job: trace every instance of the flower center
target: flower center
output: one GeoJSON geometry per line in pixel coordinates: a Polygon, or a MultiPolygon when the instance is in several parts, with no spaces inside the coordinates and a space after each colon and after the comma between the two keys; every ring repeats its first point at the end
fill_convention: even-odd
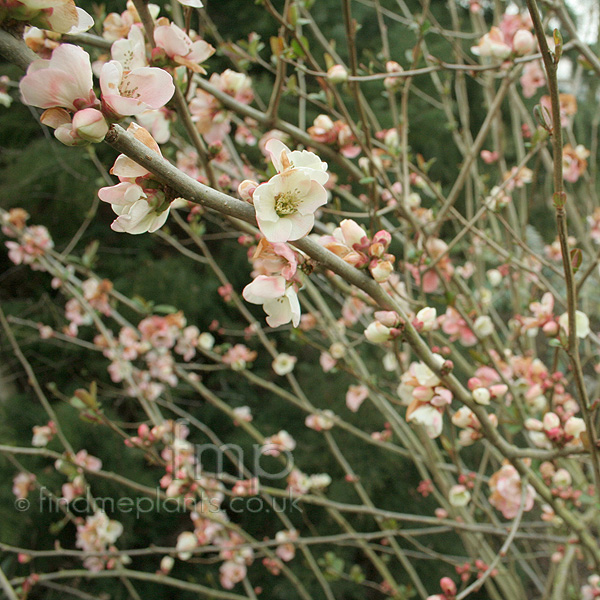
{"type": "Polygon", "coordinates": [[[297,208],[300,203],[297,190],[289,192],[284,192],[275,196],[275,212],[281,217],[292,214],[297,213],[297,208]]]}

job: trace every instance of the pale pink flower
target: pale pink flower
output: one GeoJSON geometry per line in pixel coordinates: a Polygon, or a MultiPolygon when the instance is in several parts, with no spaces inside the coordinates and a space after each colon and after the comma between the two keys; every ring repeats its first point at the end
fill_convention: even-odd
{"type": "Polygon", "coordinates": [[[73,462],[77,465],[87,470],[96,472],[101,470],[102,465],[102,461],[98,458],[88,454],[87,450],[82,449],[74,456],[73,462]]]}
{"type": "Polygon", "coordinates": [[[275,435],[265,438],[264,443],[261,449],[262,454],[277,457],[281,452],[286,451],[290,452],[294,450],[296,446],[296,442],[290,434],[286,430],[281,430],[275,435]]]}
{"type": "Polygon", "coordinates": [[[125,71],[123,66],[119,61],[112,60],[103,65],[100,75],[103,108],[118,117],[137,115],[147,110],[155,110],[164,106],[173,96],[175,89],[171,75],[162,69],[151,67],[136,68],[131,71],[125,71]]]}
{"type": "Polygon", "coordinates": [[[145,111],[135,116],[138,123],[148,131],[158,144],[163,144],[169,141],[171,133],[170,130],[170,111],[163,107],[162,109],[145,111]]]}
{"type": "Polygon", "coordinates": [[[19,472],[13,479],[13,484],[12,491],[16,498],[19,499],[27,498],[29,492],[35,488],[36,475],[23,472],[19,472]]]}
{"type": "Polygon", "coordinates": [[[281,544],[276,549],[276,554],[283,562],[288,562],[294,558],[295,554],[295,545],[292,543],[298,539],[298,532],[294,529],[289,531],[280,531],[276,533],[275,540],[281,544]]]}
{"type": "Polygon", "coordinates": [[[442,327],[443,332],[450,336],[450,340],[453,341],[457,339],[465,346],[474,346],[477,342],[477,338],[460,315],[457,310],[452,307],[448,306],[445,314],[439,317],[442,327]]]}
{"type": "Polygon", "coordinates": [[[366,386],[361,384],[362,385],[350,385],[346,394],[346,406],[353,412],[357,412],[360,407],[369,394],[369,390],[366,386]]]}
{"type": "Polygon", "coordinates": [[[227,589],[231,589],[246,577],[247,569],[246,564],[232,561],[225,561],[221,566],[219,570],[220,574],[220,582],[223,588],[227,589]]]}
{"type": "Polygon", "coordinates": [[[322,369],[324,373],[327,373],[333,369],[337,365],[337,360],[333,358],[329,352],[322,352],[320,355],[319,362],[322,369]]]}
{"type": "Polygon", "coordinates": [[[262,304],[264,309],[268,316],[266,320],[270,327],[276,327],[291,322],[293,326],[297,327],[300,321],[300,306],[294,286],[288,284],[283,276],[268,276],[260,275],[245,287],[242,293],[245,300],[253,304],[262,304]]]}
{"type": "MultiPolygon", "coordinates": [[[[213,95],[198,88],[196,95],[189,104],[190,112],[198,130],[209,144],[221,141],[231,131],[230,114],[213,95]]],[[[213,73],[209,80],[210,84],[232,97],[239,103],[244,104],[250,103],[254,97],[250,78],[244,74],[227,69],[221,74],[213,73]]]]}
{"type": "MultiPolygon", "coordinates": [[[[93,515],[86,517],[85,524],[77,525],[77,535],[76,546],[85,552],[94,553],[105,552],[110,545],[114,544],[123,531],[123,526],[117,521],[108,519],[105,513],[100,510],[93,515]]],[[[105,558],[93,556],[85,560],[84,565],[92,571],[99,571],[103,569],[107,566],[105,558]]]]}
{"type": "Polygon", "coordinates": [[[93,78],[89,54],[78,46],[67,44],[62,44],[53,51],[52,56],[49,60],[41,59],[33,61],[29,66],[26,74],[22,79],[19,86],[24,102],[32,106],[46,109],[59,107],[74,111],[82,108],[91,107],[97,105],[97,99],[93,90],[93,78]]]}
{"type": "MultiPolygon", "coordinates": [[[[503,516],[508,519],[513,519],[517,514],[521,505],[522,487],[521,479],[516,469],[511,465],[505,463],[500,470],[493,474],[489,481],[489,485],[492,493],[489,499],[491,505],[502,512],[503,516]]],[[[527,512],[533,508],[536,493],[533,487],[529,484],[525,493],[524,511],[527,512]]]]}
{"type": "Polygon", "coordinates": [[[222,360],[223,363],[229,365],[234,370],[241,370],[245,369],[247,365],[255,360],[257,356],[257,352],[251,350],[242,344],[237,344],[232,347],[223,355],[222,360]]]}
{"type": "Polygon", "coordinates": [[[540,61],[536,60],[537,61],[528,62],[525,66],[522,75],[519,80],[523,89],[523,96],[526,98],[530,98],[535,95],[536,90],[546,85],[546,79],[544,70],[542,68],[540,61]]]}
{"type": "MultiPolygon", "coordinates": [[[[98,195],[101,200],[110,204],[118,217],[111,225],[112,230],[134,234],[138,234],[155,231],[164,225],[168,217],[170,209],[176,201],[168,203],[164,192],[155,184],[149,171],[129,158],[125,155],[119,155],[116,160],[111,172],[119,177],[120,183],[113,186],[103,187],[98,191],[98,195]],[[147,181],[149,185],[143,188],[147,181]]],[[[133,122],[127,130],[151,150],[161,155],[159,146],[149,133],[143,128],[133,122]]]]}
{"type": "Polygon", "coordinates": [[[45,447],[53,438],[56,432],[56,428],[53,422],[51,420],[47,425],[41,426],[34,426],[33,431],[32,446],[37,447],[45,447]]]}
{"type": "Polygon", "coordinates": [[[203,40],[198,40],[193,42],[187,34],[175,24],[171,23],[170,25],[160,25],[154,29],[154,39],[157,47],[163,50],[169,58],[178,64],[184,65],[191,70],[195,72],[205,74],[206,72],[200,65],[215,53],[215,48],[203,40]]]}
{"type": "Polygon", "coordinates": [[[334,426],[334,422],[335,414],[330,410],[326,409],[317,414],[308,415],[305,420],[305,424],[307,427],[319,432],[329,430],[334,426]]]}

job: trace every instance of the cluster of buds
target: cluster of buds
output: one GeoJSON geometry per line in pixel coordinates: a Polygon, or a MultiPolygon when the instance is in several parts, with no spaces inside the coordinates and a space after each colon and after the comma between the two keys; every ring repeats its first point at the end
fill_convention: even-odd
{"type": "Polygon", "coordinates": [[[580,498],[583,493],[581,490],[575,490],[572,486],[572,475],[564,468],[556,469],[552,463],[545,461],[540,466],[540,472],[545,482],[550,488],[553,495],[564,500],[572,500],[576,506],[580,504],[580,498]]]}
{"type": "Polygon", "coordinates": [[[344,219],[331,235],[322,236],[319,243],[349,264],[357,268],[368,268],[375,280],[380,283],[387,281],[392,273],[395,256],[386,252],[391,244],[391,234],[383,229],[379,231],[370,239],[363,228],[352,219],[344,219]]]}
{"type": "Polygon", "coordinates": [[[495,370],[489,367],[481,367],[476,372],[476,376],[469,379],[468,383],[468,387],[471,392],[473,400],[480,405],[489,405],[492,399],[500,399],[504,397],[508,390],[508,385],[499,382],[501,378],[495,370]]]}
{"type": "Polygon", "coordinates": [[[323,114],[316,117],[312,126],[308,128],[307,132],[313,140],[336,147],[343,156],[347,158],[354,158],[360,154],[361,150],[349,125],[340,120],[333,121],[329,116],[323,114]]]}
{"type": "MultiPolygon", "coordinates": [[[[452,423],[456,426],[462,428],[459,434],[459,444],[464,447],[472,445],[476,441],[482,438],[483,434],[481,430],[481,423],[471,409],[466,406],[462,406],[456,411],[452,417],[452,423]]],[[[496,415],[492,413],[487,417],[495,428],[498,424],[498,420],[496,415]]]]}
{"type": "Polygon", "coordinates": [[[530,418],[525,421],[525,428],[529,431],[529,435],[533,443],[537,446],[543,448],[552,448],[553,444],[560,447],[568,445],[577,445],[581,443],[581,434],[586,431],[586,426],[583,419],[573,416],[563,419],[555,412],[547,412],[541,421],[537,419],[530,418]]]}

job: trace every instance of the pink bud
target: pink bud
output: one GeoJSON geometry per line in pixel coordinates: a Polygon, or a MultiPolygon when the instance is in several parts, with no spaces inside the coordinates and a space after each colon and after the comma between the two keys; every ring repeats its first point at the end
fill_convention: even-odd
{"type": "Polygon", "coordinates": [[[455,584],[451,578],[447,577],[443,577],[440,581],[440,587],[443,592],[447,596],[451,597],[456,595],[457,589],[455,584]]]}
{"type": "Polygon", "coordinates": [[[243,201],[251,203],[253,202],[253,196],[255,189],[260,185],[256,182],[251,180],[243,180],[238,187],[238,193],[243,201]]]}
{"type": "Polygon", "coordinates": [[[73,117],[72,124],[73,130],[80,138],[93,143],[98,143],[102,141],[108,132],[109,127],[104,117],[100,111],[92,108],[87,108],[83,110],[77,111],[73,117]]]}
{"type": "Polygon", "coordinates": [[[398,314],[394,311],[376,311],[374,314],[376,320],[387,327],[395,327],[400,323],[400,318],[398,314]]]}
{"type": "Polygon", "coordinates": [[[513,48],[515,53],[521,56],[528,54],[534,51],[535,47],[535,39],[533,35],[529,30],[523,29],[519,29],[515,34],[513,40],[513,48]]]}

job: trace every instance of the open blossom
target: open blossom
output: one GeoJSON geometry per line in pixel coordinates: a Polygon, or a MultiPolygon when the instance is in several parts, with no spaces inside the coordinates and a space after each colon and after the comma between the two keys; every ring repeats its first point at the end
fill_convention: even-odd
{"type": "MultiPolygon", "coordinates": [[[[500,511],[506,519],[513,519],[517,515],[521,504],[522,492],[522,484],[521,479],[515,467],[509,464],[504,464],[500,470],[493,474],[489,481],[489,485],[492,493],[489,499],[490,504],[500,511]]],[[[523,510],[526,512],[533,508],[536,492],[529,483],[525,492],[524,506],[523,510]]]]}
{"type": "MultiPolygon", "coordinates": [[[[164,225],[168,217],[173,202],[169,203],[166,198],[165,192],[156,185],[149,171],[124,155],[120,155],[116,160],[111,172],[119,178],[120,183],[113,186],[103,187],[98,191],[98,195],[101,200],[110,204],[118,217],[111,225],[112,230],[134,234],[138,234],[155,231],[164,225]]],[[[159,155],[161,154],[157,143],[145,129],[133,122],[128,129],[136,138],[159,155]]]]}
{"type": "Polygon", "coordinates": [[[563,149],[563,175],[565,180],[572,183],[575,183],[587,168],[587,159],[590,155],[590,151],[580,144],[574,148],[568,143],[563,149]]]}
{"type": "MultiPolygon", "coordinates": [[[[154,39],[157,47],[163,50],[169,58],[178,64],[183,65],[195,72],[205,74],[206,72],[200,65],[215,53],[215,48],[203,40],[192,41],[186,33],[174,23],[167,24],[163,24],[163,19],[159,19],[159,24],[154,31],[154,39]]],[[[165,18],[164,22],[169,23],[165,18]]]]}
{"type": "Polygon", "coordinates": [[[100,85],[102,93],[103,110],[119,117],[136,115],[148,110],[155,110],[164,106],[173,96],[175,89],[171,75],[162,69],[151,67],[141,67],[126,72],[120,61],[112,60],[103,65],[100,75],[100,85]]]}
{"type": "Polygon", "coordinates": [[[245,300],[253,304],[262,304],[264,309],[268,316],[266,320],[270,327],[277,327],[291,321],[294,327],[297,327],[300,321],[300,306],[294,284],[288,284],[283,276],[270,276],[260,275],[245,287],[242,293],[245,300]]]}
{"type": "Polygon", "coordinates": [[[42,269],[37,260],[54,247],[54,243],[46,227],[41,225],[33,225],[25,228],[23,233],[18,242],[12,241],[4,242],[8,250],[8,257],[15,265],[24,264],[31,265],[31,269],[38,270],[42,269]]]}
{"type": "MultiPolygon", "coordinates": [[[[77,526],[77,535],[76,546],[85,552],[94,553],[98,553],[106,551],[117,539],[123,533],[123,526],[117,521],[109,519],[104,512],[98,510],[95,514],[87,517],[84,524],[77,526]]],[[[107,566],[106,559],[100,556],[91,556],[85,560],[84,565],[92,571],[99,571],[107,566]]]]}
{"type": "MultiPolygon", "coordinates": [[[[575,316],[575,326],[577,338],[584,339],[590,334],[589,318],[583,311],[576,311],[575,316]]],[[[567,332],[569,331],[569,324],[568,313],[563,313],[558,320],[559,326],[567,332]]]]}
{"type": "Polygon", "coordinates": [[[231,589],[246,577],[247,569],[246,564],[233,561],[227,561],[221,564],[220,570],[220,584],[226,589],[231,589]]]}
{"type": "Polygon", "coordinates": [[[353,412],[357,412],[360,407],[369,394],[368,388],[364,385],[350,385],[346,394],[346,406],[353,412]]]}
{"type": "Polygon", "coordinates": [[[281,353],[273,360],[272,367],[276,374],[282,376],[292,372],[297,361],[297,357],[285,353],[281,353]]]}
{"type": "Polygon", "coordinates": [[[314,153],[303,151],[291,151],[283,143],[276,139],[270,139],[265,146],[278,173],[267,182],[260,185],[254,190],[253,199],[258,225],[269,242],[283,242],[297,240],[307,235],[314,225],[314,211],[327,202],[327,193],[323,185],[328,181],[327,166],[314,153]]]}
{"type": "Polygon", "coordinates": [[[286,451],[290,452],[294,450],[296,446],[296,442],[290,434],[286,430],[281,430],[275,435],[265,438],[264,443],[261,449],[262,454],[272,456],[278,456],[281,452],[286,451]]]}
{"type": "MultiPolygon", "coordinates": [[[[198,130],[204,137],[207,143],[211,144],[222,141],[231,129],[231,113],[211,94],[198,88],[195,96],[191,101],[189,105],[190,112],[198,130]]],[[[249,104],[253,99],[252,83],[250,78],[244,74],[227,69],[221,74],[213,73],[209,80],[210,84],[233,98],[240,104],[249,104]]]]}
{"type": "Polygon", "coordinates": [[[42,59],[33,61],[29,66],[26,74],[22,79],[19,86],[24,102],[32,106],[46,109],[58,107],[73,111],[83,108],[96,106],[97,99],[93,90],[93,78],[89,54],[78,46],[67,44],[62,44],[53,51],[50,60],[42,59]]]}
{"type": "Polygon", "coordinates": [[[131,70],[148,66],[148,62],[146,56],[145,41],[142,24],[134,24],[129,31],[126,38],[119,39],[114,42],[111,47],[111,55],[112,59],[121,63],[125,71],[131,71],[131,70]]]}
{"type": "Polygon", "coordinates": [[[538,89],[546,85],[546,79],[544,70],[542,68],[540,61],[536,60],[536,61],[529,62],[525,65],[522,76],[520,77],[520,81],[523,91],[523,95],[525,98],[529,98],[533,97],[538,89]]]}

